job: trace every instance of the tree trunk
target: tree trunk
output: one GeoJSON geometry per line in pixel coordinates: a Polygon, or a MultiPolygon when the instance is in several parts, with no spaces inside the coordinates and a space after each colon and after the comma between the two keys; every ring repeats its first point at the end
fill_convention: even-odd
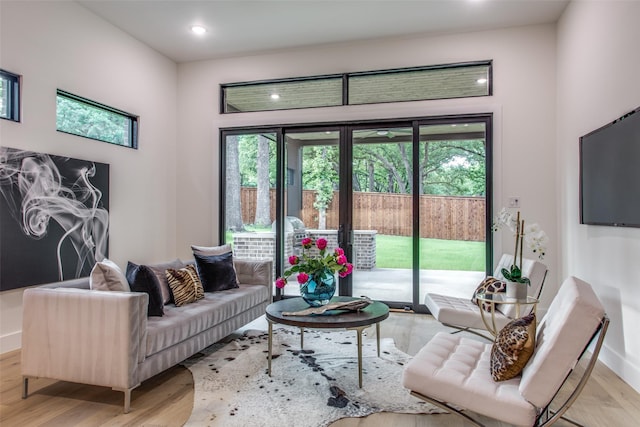
{"type": "Polygon", "coordinates": [[[228,136],[226,142],[226,189],[225,212],[225,230],[240,231],[244,230],[244,224],[242,218],[241,198],[240,194],[241,188],[241,180],[239,163],[238,140],[238,136],[228,136]]]}
{"type": "Polygon", "coordinates": [[[256,210],[254,224],[257,226],[268,226],[271,224],[270,209],[270,193],[269,170],[269,142],[263,135],[258,135],[257,167],[257,189],[256,210]]]}
{"type": "Polygon", "coordinates": [[[368,161],[368,174],[369,192],[374,192],[375,190],[375,177],[374,162],[370,161],[368,161]]]}
{"type": "Polygon", "coordinates": [[[360,179],[355,170],[352,175],[353,189],[353,191],[358,192],[360,192],[362,187],[361,188],[360,179]]]}
{"type": "Polygon", "coordinates": [[[321,230],[326,230],[326,208],[322,208],[318,209],[318,229],[321,230]]]}
{"type": "Polygon", "coordinates": [[[407,188],[406,183],[401,174],[393,163],[383,156],[379,154],[372,151],[367,152],[373,157],[380,161],[389,174],[388,191],[394,193],[407,194],[407,188]],[[397,189],[393,190],[394,187],[391,181],[392,179],[397,185],[397,189]]]}
{"type": "Polygon", "coordinates": [[[412,169],[407,155],[406,148],[406,144],[402,143],[397,144],[397,145],[401,154],[402,162],[405,169],[405,177],[407,181],[407,185],[410,195],[413,191],[413,176],[412,169]]]}
{"type": "Polygon", "coordinates": [[[419,185],[418,194],[423,195],[424,193],[424,185],[428,178],[428,174],[427,169],[429,161],[429,142],[425,140],[424,147],[424,153],[423,160],[421,163],[419,171],[419,185]]]}

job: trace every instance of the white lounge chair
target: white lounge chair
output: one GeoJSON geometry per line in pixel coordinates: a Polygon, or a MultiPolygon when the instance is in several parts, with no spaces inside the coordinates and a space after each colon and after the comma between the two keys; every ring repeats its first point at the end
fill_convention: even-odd
{"type": "MultiPolygon", "coordinates": [[[[427,293],[425,297],[425,304],[433,316],[442,324],[457,329],[454,333],[462,331],[470,332],[493,341],[493,338],[481,332],[486,330],[478,305],[471,301],[472,295],[467,298],[456,297],[432,293],[427,293]]],[[[547,272],[547,267],[541,262],[524,258],[522,264],[523,276],[529,277],[531,284],[528,289],[528,295],[536,298],[540,297],[547,272]]],[[[498,330],[505,326],[513,318],[513,304],[503,308],[498,306],[495,312],[495,323],[498,330]]],[[[501,258],[494,272],[493,276],[499,279],[504,279],[500,269],[510,267],[513,263],[513,256],[505,254],[501,258]]],[[[532,310],[534,306],[528,306],[521,315],[526,315],[532,310]]]]}
{"type": "Polygon", "coordinates": [[[490,363],[492,344],[441,332],[428,342],[407,365],[403,374],[403,385],[410,390],[411,394],[461,416],[477,426],[483,425],[463,410],[467,410],[518,426],[547,426],[557,421],[577,398],[587,381],[596,362],[609,322],[603,307],[588,283],[570,276],[562,285],[545,316],[537,326],[535,348],[521,374],[509,380],[496,382],[491,378],[490,363]],[[598,336],[590,359],[577,385],[566,400],[552,402],[590,343],[598,336]],[[558,408],[552,410],[551,403],[558,408]]]}

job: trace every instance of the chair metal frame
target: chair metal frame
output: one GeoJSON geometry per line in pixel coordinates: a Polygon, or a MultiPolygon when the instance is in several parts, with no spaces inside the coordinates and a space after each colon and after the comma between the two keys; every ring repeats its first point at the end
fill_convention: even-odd
{"type": "MultiPolygon", "coordinates": [[[[565,413],[578,397],[584,388],[593,370],[598,359],[598,355],[601,349],[610,320],[605,314],[591,338],[577,359],[573,369],[568,373],[548,405],[540,410],[534,425],[536,427],[545,427],[551,425],[560,419],[564,420],[579,427],[585,427],[579,423],[564,416],[565,413]],[[558,394],[565,384],[579,362],[597,335],[597,340],[587,366],[576,386],[564,402],[555,410],[551,409],[551,405],[558,394]]],[[[468,415],[464,413],[464,409],[459,409],[448,403],[437,400],[411,390],[410,394],[435,405],[446,411],[460,416],[474,425],[478,427],[485,427],[485,425],[468,415]]]]}
{"type": "MultiPolygon", "coordinates": [[[[445,326],[455,329],[449,333],[456,334],[462,332],[468,332],[487,340],[493,342],[495,338],[491,335],[487,335],[485,329],[480,329],[473,327],[461,325],[456,325],[451,323],[441,322],[440,323],[445,326]]],[[[539,299],[542,293],[546,280],[548,273],[548,267],[544,273],[540,286],[534,298],[539,299]]],[[[494,274],[495,276],[499,268],[497,268],[494,274]]],[[[530,310],[528,313],[524,313],[524,315],[529,314],[530,310]]],[[[479,307],[477,308],[480,310],[483,308],[479,307]]],[[[535,261],[534,259],[529,261],[535,261]]]]}
{"type": "MultiPolygon", "coordinates": [[[[478,330],[474,328],[456,325],[442,322],[442,325],[449,327],[456,330],[450,332],[450,334],[456,334],[462,332],[468,332],[492,342],[495,340],[495,337],[491,335],[487,335],[478,330]]],[[[548,272],[546,269],[542,282],[535,298],[539,300],[542,293],[548,272]]],[[[522,315],[528,315],[533,311],[533,307],[531,307],[528,312],[522,315]]],[[[479,310],[483,309],[479,306],[478,306],[479,310]]],[[[481,331],[486,331],[485,329],[481,331]]]]}

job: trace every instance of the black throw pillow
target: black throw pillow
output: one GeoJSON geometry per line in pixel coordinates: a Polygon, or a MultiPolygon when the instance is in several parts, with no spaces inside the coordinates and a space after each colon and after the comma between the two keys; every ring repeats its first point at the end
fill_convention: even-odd
{"type": "Polygon", "coordinates": [[[221,255],[201,255],[194,253],[195,261],[197,269],[198,275],[202,283],[205,292],[212,292],[236,288],[238,288],[237,275],[233,263],[233,254],[231,252],[221,255]]]}
{"type": "Polygon", "coordinates": [[[138,265],[128,261],[125,275],[130,286],[132,292],[143,292],[149,294],[148,316],[164,316],[164,302],[160,284],[154,272],[147,265],[138,265]]]}

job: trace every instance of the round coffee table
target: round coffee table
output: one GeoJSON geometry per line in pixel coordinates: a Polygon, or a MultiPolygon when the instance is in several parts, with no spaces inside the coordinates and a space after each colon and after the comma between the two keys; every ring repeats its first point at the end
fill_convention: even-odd
{"type": "MultiPolygon", "coordinates": [[[[298,316],[283,315],[283,312],[297,312],[310,307],[303,299],[299,298],[284,299],[268,305],[266,309],[266,317],[268,321],[268,373],[271,377],[273,324],[275,323],[298,327],[300,328],[301,336],[300,346],[303,350],[304,340],[304,329],[348,329],[355,330],[357,334],[359,386],[362,389],[362,331],[371,325],[376,324],[376,334],[378,357],[380,356],[380,322],[389,316],[389,308],[385,304],[376,301],[359,311],[332,310],[321,314],[298,316]]],[[[331,302],[343,302],[357,300],[359,298],[339,296],[332,298],[331,302]]]]}

